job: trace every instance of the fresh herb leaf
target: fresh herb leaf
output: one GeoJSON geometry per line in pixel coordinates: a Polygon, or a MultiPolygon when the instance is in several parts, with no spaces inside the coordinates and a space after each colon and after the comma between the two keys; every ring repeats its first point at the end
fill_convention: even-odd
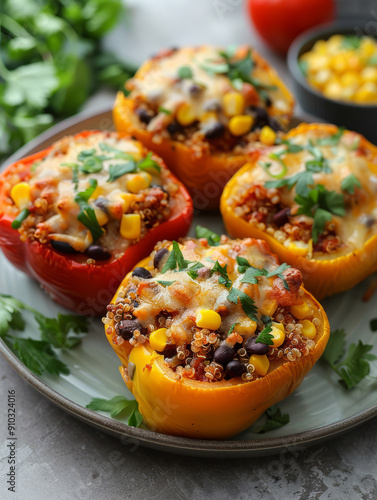
{"type": "Polygon", "coordinates": [[[265,269],[261,269],[250,266],[251,267],[247,268],[244,276],[241,280],[242,283],[258,284],[258,280],[257,278],[261,276],[267,276],[267,272],[265,269]]]}
{"type": "Polygon", "coordinates": [[[268,167],[268,172],[270,176],[275,178],[280,179],[284,177],[286,175],[287,171],[287,167],[285,163],[280,157],[280,155],[274,153],[270,153],[272,154],[269,154],[269,158],[273,160],[279,162],[282,167],[281,171],[277,174],[272,174],[269,169],[271,167],[268,167]]]}
{"type": "Polygon", "coordinates": [[[193,78],[193,74],[192,69],[188,66],[180,66],[182,67],[178,68],[178,77],[181,79],[191,79],[193,78]]]}
{"type": "Polygon", "coordinates": [[[69,374],[68,366],[57,358],[49,343],[42,340],[36,340],[29,338],[17,338],[6,336],[3,340],[12,351],[25,366],[35,374],[40,376],[47,372],[54,375],[69,374]]]}
{"type": "Polygon", "coordinates": [[[248,260],[243,257],[239,256],[236,256],[236,261],[238,265],[238,272],[241,274],[245,273],[246,269],[250,267],[252,267],[251,266],[248,261],[248,260]]]}
{"type": "Polygon", "coordinates": [[[29,210],[25,208],[26,209],[21,210],[19,214],[17,216],[12,222],[11,227],[14,229],[19,229],[23,221],[27,218],[30,213],[30,211],[29,210]]]}
{"type": "Polygon", "coordinates": [[[134,161],[135,160],[131,160],[126,163],[111,164],[109,167],[109,176],[107,180],[107,182],[112,182],[119,178],[120,177],[126,174],[135,172],[136,170],[136,165],[134,161]]]}
{"type": "Polygon", "coordinates": [[[232,334],[234,330],[236,325],[240,323],[234,322],[231,326],[227,334],[227,338],[228,337],[232,334]]]}
{"type": "Polygon", "coordinates": [[[239,299],[243,310],[248,317],[254,321],[258,321],[256,316],[257,312],[257,308],[256,308],[255,303],[247,294],[242,291],[238,289],[233,287],[227,297],[227,300],[237,305],[239,299]]]}
{"type": "Polygon", "coordinates": [[[157,280],[157,283],[161,284],[161,285],[166,287],[171,285],[171,284],[175,283],[175,280],[171,281],[167,281],[157,280]]]}
{"type": "Polygon", "coordinates": [[[359,48],[360,46],[361,41],[361,37],[357,36],[353,36],[349,35],[351,36],[344,36],[341,45],[342,48],[348,50],[354,50],[359,48]]]}
{"type": "Polygon", "coordinates": [[[354,194],[355,189],[357,186],[360,190],[361,188],[361,184],[358,178],[352,173],[346,177],[342,180],[341,185],[341,187],[342,191],[346,191],[350,194],[354,194]]]}
{"type": "Polygon", "coordinates": [[[109,400],[98,398],[93,398],[86,408],[96,411],[110,412],[110,416],[113,418],[124,416],[121,414],[129,414],[128,421],[128,425],[136,427],[140,426],[143,419],[138,409],[138,405],[137,401],[133,400],[129,400],[123,396],[119,395],[109,400]]]}
{"type": "Polygon", "coordinates": [[[316,140],[316,144],[322,146],[333,146],[338,145],[339,142],[345,130],[345,128],[343,127],[339,127],[336,133],[332,134],[331,136],[327,137],[320,138],[316,140]]]}
{"type": "Polygon", "coordinates": [[[103,167],[103,163],[100,157],[94,155],[84,159],[83,164],[79,166],[80,171],[86,174],[96,173],[101,171],[103,167]]]}
{"type": "Polygon", "coordinates": [[[11,350],[25,365],[29,369],[38,375],[42,375],[48,373],[56,375],[69,373],[69,369],[63,362],[59,360],[53,348],[71,348],[75,346],[80,342],[80,338],[72,336],[72,331],[76,334],[87,332],[88,328],[87,319],[83,317],[72,315],[65,315],[59,314],[57,318],[49,318],[18,300],[8,295],[0,294],[0,336],[11,350]],[[26,310],[32,313],[39,326],[40,334],[40,339],[21,338],[9,332],[9,330],[23,331],[26,323],[22,313],[22,311],[26,310]]]}
{"type": "Polygon", "coordinates": [[[87,158],[92,156],[95,154],[96,150],[95,148],[92,148],[90,149],[80,151],[80,152],[77,157],[78,161],[84,162],[87,158]]]}
{"type": "Polygon", "coordinates": [[[173,247],[170,253],[169,257],[160,273],[164,273],[169,270],[175,270],[177,266],[180,271],[188,267],[191,261],[186,261],[184,258],[178,243],[179,242],[173,241],[172,245],[173,247]]]}
{"type": "Polygon", "coordinates": [[[167,115],[170,115],[172,112],[169,110],[161,106],[158,108],[158,112],[161,113],[163,113],[167,115]]]}
{"type": "Polygon", "coordinates": [[[204,227],[200,225],[197,225],[195,231],[196,229],[196,238],[205,238],[210,246],[218,246],[220,243],[221,236],[207,228],[204,227]]]}
{"type": "Polygon", "coordinates": [[[340,378],[339,383],[349,390],[353,388],[370,373],[370,361],[377,360],[377,356],[370,353],[374,346],[366,344],[359,340],[357,344],[352,343],[349,347],[345,359],[343,359],[345,354],[345,332],[342,328],[331,333],[330,338],[324,353],[323,358],[338,375],[340,378]]]}
{"type": "Polygon", "coordinates": [[[99,145],[100,149],[105,152],[109,153],[113,153],[113,157],[111,158],[106,158],[110,160],[113,159],[122,159],[131,161],[135,159],[134,158],[132,154],[125,152],[106,143],[100,141],[99,145]]]}
{"type": "Polygon", "coordinates": [[[198,278],[198,272],[195,270],[188,270],[187,273],[188,274],[190,278],[194,280],[198,278]]]}
{"type": "Polygon", "coordinates": [[[161,168],[159,164],[155,161],[152,158],[152,152],[149,152],[146,157],[138,161],[136,164],[137,169],[142,170],[148,170],[152,169],[158,171],[156,172],[161,172],[161,168]]]}
{"type": "Polygon", "coordinates": [[[273,336],[270,332],[272,331],[272,327],[271,324],[267,324],[264,329],[260,332],[255,341],[255,343],[262,343],[269,346],[273,345],[273,336]]]}
{"type": "Polygon", "coordinates": [[[299,68],[303,76],[306,77],[308,72],[309,66],[308,61],[302,60],[301,59],[298,63],[299,68]]]}
{"type": "Polygon", "coordinates": [[[283,414],[279,408],[275,407],[270,407],[272,408],[267,409],[265,413],[266,417],[266,420],[263,426],[255,430],[258,433],[263,433],[280,428],[285,425],[289,423],[290,419],[289,414],[283,414]]]}
{"type": "Polygon", "coordinates": [[[211,270],[211,274],[215,273],[213,272],[217,272],[221,275],[219,278],[219,283],[225,285],[226,288],[230,288],[232,284],[232,282],[229,278],[227,271],[227,263],[223,266],[216,260],[212,269],[211,270]]]}
{"type": "Polygon", "coordinates": [[[291,267],[291,266],[286,263],[282,264],[272,271],[268,272],[266,276],[269,278],[274,276],[278,276],[283,282],[284,286],[285,289],[289,291],[289,286],[284,276],[283,272],[291,267]]]}
{"type": "Polygon", "coordinates": [[[103,230],[99,224],[95,214],[94,210],[88,203],[89,198],[91,197],[95,190],[97,186],[97,182],[94,178],[89,180],[90,187],[84,191],[80,192],[75,196],[75,200],[79,205],[81,210],[77,218],[91,233],[94,241],[98,240],[103,234],[103,230]]]}
{"type": "Polygon", "coordinates": [[[261,317],[261,321],[266,325],[270,324],[272,322],[272,318],[270,316],[262,315],[261,317]]]}

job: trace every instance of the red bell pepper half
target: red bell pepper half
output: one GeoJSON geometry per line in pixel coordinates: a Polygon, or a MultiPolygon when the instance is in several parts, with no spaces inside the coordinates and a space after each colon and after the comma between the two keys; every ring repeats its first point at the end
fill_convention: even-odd
{"type": "MultiPolygon", "coordinates": [[[[65,254],[54,250],[49,243],[43,244],[37,241],[21,241],[19,231],[10,227],[15,217],[5,209],[11,202],[8,195],[8,179],[16,167],[23,166],[17,172],[20,177],[24,175],[26,180],[29,176],[31,165],[35,162],[45,157],[50,151],[50,147],[42,151],[25,158],[6,168],[0,175],[0,247],[9,261],[16,267],[39,282],[44,290],[57,302],[63,306],[80,314],[92,316],[102,314],[124,277],[135,265],[142,258],[151,253],[156,243],[163,239],[173,240],[186,235],[192,222],[193,208],[191,197],[185,187],[176,177],[169,173],[169,179],[180,187],[173,199],[172,209],[169,219],[154,228],[151,228],[141,240],[128,248],[120,258],[111,257],[108,261],[97,261],[93,264],[86,264],[87,256],[80,254],[65,254]]],[[[75,138],[86,137],[98,131],[85,131],[76,135],[75,138]]],[[[160,164],[164,165],[161,159],[160,164]]]]}

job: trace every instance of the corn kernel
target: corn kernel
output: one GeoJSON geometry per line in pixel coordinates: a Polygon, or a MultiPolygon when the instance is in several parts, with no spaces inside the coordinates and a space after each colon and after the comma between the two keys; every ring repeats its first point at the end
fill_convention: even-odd
{"type": "Polygon", "coordinates": [[[346,87],[350,86],[354,86],[356,87],[359,85],[360,81],[360,77],[357,72],[352,71],[348,71],[339,77],[339,80],[342,86],[346,87]]]}
{"type": "Polygon", "coordinates": [[[29,184],[26,182],[20,182],[13,186],[11,190],[10,195],[13,201],[18,208],[22,210],[22,209],[26,208],[31,201],[30,188],[29,184]]]}
{"type": "Polygon", "coordinates": [[[152,348],[157,351],[159,352],[164,350],[166,346],[167,342],[167,333],[166,335],[167,329],[165,328],[161,328],[152,332],[149,337],[149,342],[152,348]]]}
{"type": "Polygon", "coordinates": [[[105,212],[102,210],[96,207],[95,206],[94,210],[96,218],[100,226],[101,226],[105,225],[108,221],[109,219],[105,212]]]}
{"type": "Polygon", "coordinates": [[[313,340],[316,335],[316,328],[312,322],[304,319],[305,320],[300,321],[300,323],[302,326],[303,327],[301,332],[303,336],[313,340]]]}
{"type": "Polygon", "coordinates": [[[142,190],[146,189],[150,186],[152,179],[151,175],[146,172],[140,172],[142,173],[135,174],[128,180],[126,185],[128,190],[132,193],[137,193],[142,190]]]}
{"type": "Polygon", "coordinates": [[[284,343],[285,339],[285,331],[284,327],[281,323],[277,323],[273,322],[271,326],[272,326],[272,329],[270,333],[273,337],[272,339],[271,339],[273,343],[273,347],[278,347],[282,345],[284,343]]]}
{"type": "Polygon", "coordinates": [[[248,318],[245,318],[235,325],[234,330],[237,333],[243,336],[248,337],[254,334],[256,330],[257,326],[256,322],[248,318]]]}
{"type": "Polygon", "coordinates": [[[311,54],[308,60],[308,71],[311,72],[316,72],[328,68],[331,61],[329,59],[327,55],[321,55],[317,53],[312,53],[314,54],[311,54]]]}
{"type": "Polygon", "coordinates": [[[267,355],[258,355],[254,354],[250,356],[249,360],[249,364],[252,364],[255,368],[255,370],[259,376],[264,376],[267,374],[270,364],[269,359],[268,361],[267,355]]]}
{"type": "Polygon", "coordinates": [[[274,130],[268,126],[264,126],[261,130],[260,135],[260,141],[265,145],[273,145],[275,142],[276,138],[276,134],[274,130]]]}
{"type": "Polygon", "coordinates": [[[376,50],[376,45],[372,39],[368,37],[366,37],[361,40],[360,47],[360,51],[362,55],[368,58],[374,55],[374,54],[376,50]]]}
{"type": "Polygon", "coordinates": [[[310,310],[309,305],[305,302],[301,304],[290,306],[290,311],[292,315],[298,319],[303,319],[308,315],[310,310]]]}
{"type": "Polygon", "coordinates": [[[133,194],[129,193],[121,193],[119,196],[119,198],[122,204],[122,208],[124,213],[126,213],[129,209],[131,205],[135,199],[135,197],[133,194]]]}
{"type": "Polygon", "coordinates": [[[371,82],[366,82],[361,86],[355,94],[355,100],[361,102],[372,102],[377,100],[377,86],[375,83],[371,82]]]}
{"type": "Polygon", "coordinates": [[[197,117],[193,108],[190,104],[186,103],[183,103],[178,109],[176,117],[177,121],[183,126],[187,126],[193,123],[197,118],[197,117]]]}
{"type": "Polygon", "coordinates": [[[259,310],[262,315],[268,316],[272,316],[276,310],[278,305],[276,300],[272,299],[273,300],[267,300],[263,303],[261,308],[259,310]]]}
{"type": "Polygon", "coordinates": [[[96,199],[100,196],[103,195],[104,191],[104,189],[100,186],[98,184],[94,191],[90,197],[91,200],[95,200],[96,199]]]}
{"type": "Polygon", "coordinates": [[[361,79],[366,82],[370,81],[371,82],[376,82],[377,80],[377,67],[373,67],[367,66],[369,67],[365,67],[361,72],[361,79]]]}
{"type": "Polygon", "coordinates": [[[237,136],[241,136],[249,132],[253,126],[254,120],[252,116],[246,115],[238,115],[240,116],[235,116],[230,119],[228,126],[230,131],[232,135],[237,136]]]}
{"type": "Polygon", "coordinates": [[[201,328],[206,328],[212,330],[216,330],[220,327],[221,323],[221,317],[216,311],[206,309],[202,309],[197,312],[196,319],[196,325],[201,328]]]}
{"type": "Polygon", "coordinates": [[[321,54],[322,55],[326,55],[327,53],[327,44],[325,40],[318,40],[314,45],[312,50],[313,50],[316,52],[321,54]]]}
{"type": "Polygon", "coordinates": [[[333,79],[328,82],[324,89],[324,95],[330,98],[331,99],[340,99],[342,95],[343,88],[339,81],[334,79],[333,79]]]}
{"type": "Polygon", "coordinates": [[[126,239],[133,240],[140,236],[141,228],[141,219],[140,214],[123,214],[121,221],[120,232],[121,236],[126,239]]]}
{"type": "Polygon", "coordinates": [[[243,113],[245,105],[245,100],[241,93],[235,92],[229,92],[224,95],[223,100],[223,106],[225,114],[229,117],[240,115],[243,113]]]}

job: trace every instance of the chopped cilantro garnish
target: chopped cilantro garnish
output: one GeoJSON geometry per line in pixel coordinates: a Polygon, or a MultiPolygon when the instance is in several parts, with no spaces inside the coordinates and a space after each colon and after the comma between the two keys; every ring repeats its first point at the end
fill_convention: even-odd
{"type": "Polygon", "coordinates": [[[75,197],[75,201],[79,204],[81,210],[77,218],[84,226],[88,228],[92,235],[94,241],[98,240],[103,234],[103,230],[99,224],[97,219],[95,213],[94,209],[88,204],[88,200],[94,192],[97,186],[97,181],[94,179],[89,179],[90,187],[84,191],[77,193],[75,197]]]}
{"type": "Polygon", "coordinates": [[[339,141],[343,134],[345,129],[344,127],[339,127],[339,128],[336,133],[328,137],[326,137],[320,138],[316,140],[316,144],[320,146],[331,146],[338,145],[339,141]]]}
{"type": "Polygon", "coordinates": [[[346,177],[342,180],[341,187],[342,190],[347,192],[350,194],[354,194],[355,189],[356,187],[361,188],[361,184],[359,180],[355,175],[351,173],[346,177]]]}
{"type": "Polygon", "coordinates": [[[350,36],[344,36],[341,45],[342,48],[348,50],[354,50],[360,48],[361,38],[362,37],[349,35],[350,36]]]}
{"type": "Polygon", "coordinates": [[[233,287],[227,297],[227,300],[237,305],[239,299],[243,310],[248,317],[254,321],[257,321],[256,315],[257,313],[257,308],[255,307],[255,303],[247,294],[242,291],[238,289],[233,287]]]}
{"type": "Polygon", "coordinates": [[[236,325],[240,323],[234,322],[231,326],[227,334],[227,336],[231,335],[232,334],[234,330],[236,325]]]}
{"type": "Polygon", "coordinates": [[[113,157],[107,158],[108,160],[115,159],[133,160],[134,159],[132,154],[128,153],[109,145],[109,144],[100,141],[99,145],[100,149],[105,152],[112,153],[113,153],[113,157]]]}
{"type": "Polygon", "coordinates": [[[155,161],[152,158],[152,152],[149,152],[146,157],[138,161],[136,164],[137,169],[142,170],[148,170],[153,169],[157,171],[157,172],[161,172],[161,168],[159,164],[155,161]]]}
{"type": "Polygon", "coordinates": [[[19,214],[17,216],[12,222],[11,227],[14,229],[19,229],[23,221],[27,218],[30,213],[30,211],[29,210],[25,208],[26,209],[21,210],[19,214]]]}
{"type": "Polygon", "coordinates": [[[171,114],[171,111],[161,106],[158,109],[159,113],[163,113],[169,115],[171,114]]]}
{"type": "Polygon", "coordinates": [[[242,283],[258,284],[257,278],[263,276],[269,278],[274,276],[278,276],[283,281],[285,289],[289,290],[288,284],[284,277],[283,272],[292,266],[285,263],[282,264],[278,267],[272,271],[268,271],[264,268],[260,269],[250,265],[248,261],[244,257],[237,256],[236,261],[238,265],[238,272],[241,274],[245,273],[245,276],[241,280],[242,283]]]}
{"type": "Polygon", "coordinates": [[[131,160],[126,163],[115,164],[111,164],[109,167],[109,176],[107,180],[107,182],[112,182],[119,178],[120,177],[128,173],[131,173],[136,172],[136,165],[134,160],[131,160]]]}
{"type": "Polygon", "coordinates": [[[178,77],[181,79],[189,79],[193,78],[193,74],[192,69],[188,66],[180,66],[182,67],[178,68],[178,77]]]}
{"type": "Polygon", "coordinates": [[[161,285],[166,287],[171,285],[171,284],[175,283],[175,280],[171,281],[165,281],[157,280],[157,283],[161,284],[161,285]]]}
{"type": "Polygon", "coordinates": [[[332,220],[332,215],[345,216],[344,198],[343,194],[327,190],[323,185],[319,184],[310,190],[307,196],[303,196],[299,194],[296,195],[295,200],[299,207],[297,214],[304,214],[314,219],[313,223],[312,232],[313,242],[317,243],[319,237],[322,233],[325,227],[326,222],[332,220]]]}
{"type": "Polygon", "coordinates": [[[182,253],[178,243],[179,242],[173,241],[172,245],[173,247],[167,260],[161,272],[161,273],[165,273],[169,270],[175,270],[178,265],[179,270],[184,270],[182,269],[187,268],[190,262],[185,260],[182,253]]]}
{"type": "Polygon", "coordinates": [[[220,243],[221,236],[207,228],[203,227],[204,226],[197,225],[196,228],[196,238],[205,238],[210,246],[218,246],[220,243]]]}
{"type": "Polygon", "coordinates": [[[273,345],[273,336],[270,332],[272,331],[272,327],[271,324],[267,324],[264,329],[260,332],[255,341],[255,343],[262,343],[269,346],[273,345]]]}
{"type": "Polygon", "coordinates": [[[98,156],[94,155],[84,159],[83,164],[79,167],[80,171],[86,174],[96,173],[101,171],[103,167],[103,162],[101,158],[98,156]]]}
{"type": "Polygon", "coordinates": [[[359,340],[357,344],[352,343],[349,347],[346,355],[345,342],[345,333],[344,329],[338,329],[331,333],[330,338],[322,358],[337,374],[340,378],[339,383],[349,390],[353,388],[370,373],[370,361],[377,360],[376,356],[370,352],[374,346],[366,344],[359,340]]]}
{"type": "Polygon", "coordinates": [[[212,275],[215,271],[216,272],[220,273],[219,282],[221,284],[225,285],[226,288],[230,288],[232,284],[232,282],[229,278],[227,271],[227,265],[226,263],[223,267],[217,260],[214,264],[213,268],[211,269],[211,273],[212,275]]]}

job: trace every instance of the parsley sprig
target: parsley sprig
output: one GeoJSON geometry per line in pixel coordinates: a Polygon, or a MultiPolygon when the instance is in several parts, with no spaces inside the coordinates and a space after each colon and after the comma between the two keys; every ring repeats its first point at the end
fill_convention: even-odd
{"type": "Polygon", "coordinates": [[[97,411],[109,412],[112,418],[124,418],[128,416],[128,426],[139,427],[142,422],[143,418],[138,408],[138,403],[134,400],[130,400],[123,396],[118,395],[111,398],[113,399],[108,400],[100,398],[93,398],[86,408],[97,411]]]}
{"type": "Polygon", "coordinates": [[[272,326],[270,322],[264,329],[260,332],[255,341],[255,343],[262,343],[269,346],[273,345],[273,335],[271,334],[272,328],[272,326]]]}
{"type": "Polygon", "coordinates": [[[242,308],[244,312],[248,317],[254,321],[257,321],[257,316],[256,318],[257,310],[254,300],[248,295],[244,292],[237,288],[233,287],[227,296],[227,300],[232,303],[237,304],[239,299],[242,308]]]}
{"type": "Polygon", "coordinates": [[[204,227],[200,225],[197,225],[195,231],[196,229],[196,238],[205,238],[210,246],[216,246],[220,245],[220,242],[221,236],[207,228],[204,227]]]}
{"type": "Polygon", "coordinates": [[[0,337],[23,364],[37,375],[48,373],[55,375],[70,373],[68,366],[59,359],[55,349],[70,349],[78,345],[81,341],[80,334],[88,332],[88,321],[85,317],[73,315],[58,314],[57,318],[50,318],[17,299],[5,294],[0,294],[0,337]],[[40,339],[24,338],[12,332],[22,331],[25,329],[26,322],[23,313],[26,311],[31,312],[39,327],[40,339]]]}
{"type": "Polygon", "coordinates": [[[322,358],[337,374],[340,378],[339,383],[348,389],[352,389],[370,373],[370,361],[377,360],[377,356],[370,352],[374,346],[366,344],[359,340],[357,344],[353,343],[349,346],[347,354],[346,352],[345,341],[345,329],[338,329],[331,333],[330,338],[322,358]]]}

